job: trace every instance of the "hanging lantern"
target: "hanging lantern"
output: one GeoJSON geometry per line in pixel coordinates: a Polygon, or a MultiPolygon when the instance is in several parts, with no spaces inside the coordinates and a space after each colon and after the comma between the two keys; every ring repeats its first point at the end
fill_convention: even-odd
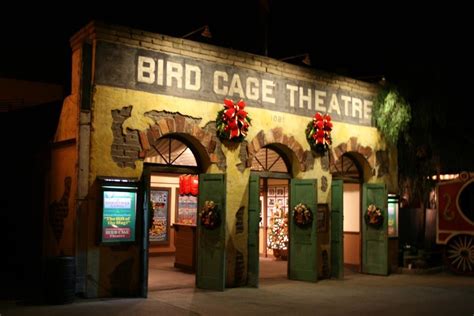
{"type": "Polygon", "coordinates": [[[196,196],[197,194],[198,196],[198,192],[199,184],[198,175],[193,175],[195,176],[192,176],[191,190],[191,194],[196,196]]]}
{"type": "Polygon", "coordinates": [[[179,193],[180,195],[184,195],[185,185],[184,183],[185,181],[184,175],[180,175],[182,176],[179,176],[179,193]]]}
{"type": "Polygon", "coordinates": [[[192,180],[192,176],[190,175],[185,175],[184,188],[184,194],[190,194],[191,192],[192,180]]]}

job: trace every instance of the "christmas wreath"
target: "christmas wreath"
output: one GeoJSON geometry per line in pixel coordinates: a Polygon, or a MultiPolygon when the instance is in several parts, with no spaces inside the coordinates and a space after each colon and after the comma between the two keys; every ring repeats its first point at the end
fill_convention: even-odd
{"type": "Polygon", "coordinates": [[[317,152],[323,154],[329,149],[329,145],[332,145],[331,133],[333,125],[332,126],[331,117],[327,114],[323,115],[317,111],[312,120],[308,124],[305,132],[307,141],[312,149],[317,152]]]}
{"type": "Polygon", "coordinates": [[[204,205],[199,214],[200,215],[200,219],[201,225],[208,229],[213,229],[217,227],[220,223],[220,219],[219,214],[217,207],[217,206],[214,201],[210,200],[212,201],[205,201],[204,205]]]}
{"type": "Polygon", "coordinates": [[[383,223],[383,216],[381,211],[378,207],[371,203],[368,207],[366,212],[364,216],[365,221],[367,225],[377,229],[381,227],[383,223]]]}
{"type": "Polygon", "coordinates": [[[224,99],[224,109],[220,110],[217,115],[216,122],[216,133],[220,140],[230,140],[236,142],[242,142],[248,133],[248,129],[251,123],[251,120],[246,111],[244,111],[245,106],[245,102],[242,100],[236,103],[229,99],[224,99]]]}
{"type": "Polygon", "coordinates": [[[307,205],[303,203],[299,203],[294,207],[293,214],[293,218],[296,225],[302,228],[309,226],[310,226],[313,220],[313,215],[311,210],[307,205]]]}

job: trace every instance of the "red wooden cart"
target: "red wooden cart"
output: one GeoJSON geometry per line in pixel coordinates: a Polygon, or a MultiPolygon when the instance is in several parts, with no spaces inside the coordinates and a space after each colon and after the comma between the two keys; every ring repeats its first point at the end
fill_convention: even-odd
{"type": "Polygon", "coordinates": [[[468,275],[474,275],[474,173],[462,172],[457,179],[451,181],[441,182],[437,185],[438,208],[437,217],[437,243],[445,246],[445,259],[450,269],[456,273],[468,275]]]}

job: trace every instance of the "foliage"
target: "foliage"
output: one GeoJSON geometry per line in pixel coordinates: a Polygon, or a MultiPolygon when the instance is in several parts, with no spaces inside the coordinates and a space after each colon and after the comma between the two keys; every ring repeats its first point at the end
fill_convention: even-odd
{"type": "Polygon", "coordinates": [[[311,210],[306,204],[302,203],[298,203],[294,208],[293,213],[293,218],[295,222],[296,225],[302,228],[309,226],[311,226],[311,224],[313,220],[313,215],[311,210]]]}
{"type": "Polygon", "coordinates": [[[426,204],[429,194],[436,184],[430,177],[436,173],[439,166],[439,155],[447,150],[447,148],[441,149],[448,144],[449,136],[445,133],[446,123],[446,118],[449,114],[449,110],[441,107],[439,95],[436,102],[434,96],[428,97],[431,90],[421,84],[415,87],[407,86],[400,86],[400,93],[403,93],[404,98],[410,100],[411,108],[411,120],[405,133],[404,137],[399,140],[398,145],[398,157],[399,179],[400,194],[402,198],[402,206],[419,207],[423,208],[423,204],[426,204]]]}
{"type": "Polygon", "coordinates": [[[332,124],[330,115],[327,114],[323,115],[317,111],[312,120],[308,123],[305,132],[306,138],[312,150],[318,153],[323,154],[327,151],[332,143],[331,133],[333,125],[332,124]]]}
{"type": "Polygon", "coordinates": [[[387,141],[393,144],[397,144],[399,138],[407,132],[411,118],[411,109],[410,105],[396,89],[392,87],[382,89],[377,96],[373,106],[373,118],[374,116],[376,126],[387,141]]]}
{"type": "Polygon", "coordinates": [[[204,205],[199,214],[200,218],[201,225],[206,228],[209,229],[213,229],[219,226],[220,222],[220,218],[219,213],[217,206],[214,201],[210,200],[212,201],[205,201],[204,205]]]}
{"type": "Polygon", "coordinates": [[[381,211],[379,207],[375,206],[374,204],[370,204],[367,209],[366,214],[365,212],[364,218],[366,222],[366,224],[370,226],[378,229],[379,228],[383,225],[383,216],[381,211]]]}
{"type": "Polygon", "coordinates": [[[245,138],[248,132],[248,129],[251,123],[251,120],[246,111],[244,111],[245,106],[245,102],[242,100],[236,103],[229,99],[224,99],[224,109],[220,110],[217,115],[216,122],[216,133],[220,140],[228,140],[236,142],[242,142],[245,138]]]}

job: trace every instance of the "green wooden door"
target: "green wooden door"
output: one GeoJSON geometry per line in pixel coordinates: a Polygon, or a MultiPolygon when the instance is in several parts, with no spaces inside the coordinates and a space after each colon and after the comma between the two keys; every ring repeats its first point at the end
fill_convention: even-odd
{"type": "Polygon", "coordinates": [[[150,222],[151,208],[149,204],[150,200],[150,171],[148,168],[144,168],[141,183],[141,198],[140,203],[143,207],[143,211],[141,216],[143,216],[143,220],[141,221],[143,226],[140,230],[140,253],[141,251],[140,258],[141,262],[140,279],[141,286],[140,289],[140,296],[146,298],[148,293],[148,256],[149,248],[148,236],[150,222]]]}
{"type": "Polygon", "coordinates": [[[226,187],[225,176],[222,174],[201,174],[199,177],[199,206],[198,213],[203,207],[205,201],[213,201],[216,203],[220,218],[220,223],[216,228],[212,229],[206,228],[200,224],[200,217],[198,217],[197,226],[197,260],[196,287],[204,289],[218,290],[223,291],[225,287],[225,253],[226,223],[226,212],[225,203],[226,187]]]}
{"type": "Polygon", "coordinates": [[[388,275],[388,242],[387,225],[388,221],[387,202],[387,197],[385,185],[381,184],[364,184],[363,188],[362,219],[362,252],[363,256],[362,261],[362,271],[365,273],[381,275],[388,275]],[[374,228],[366,224],[364,217],[367,209],[370,204],[374,204],[375,206],[379,207],[382,212],[383,218],[383,225],[379,228],[374,228]]]}
{"type": "Polygon", "coordinates": [[[315,179],[292,179],[291,182],[290,208],[288,213],[289,219],[290,236],[289,259],[289,279],[317,282],[317,273],[318,269],[317,260],[316,220],[317,206],[317,185],[315,179]],[[299,203],[304,203],[310,208],[313,214],[313,221],[310,226],[302,228],[296,225],[293,218],[293,209],[299,203]]]}
{"type": "Polygon", "coordinates": [[[333,180],[331,187],[331,249],[331,277],[338,278],[343,278],[343,231],[343,180],[333,180]]]}
{"type": "Polygon", "coordinates": [[[252,287],[258,287],[259,271],[259,237],[260,207],[260,199],[259,192],[260,180],[258,175],[251,174],[249,182],[249,206],[248,219],[249,223],[248,228],[248,285],[252,287]]]}

